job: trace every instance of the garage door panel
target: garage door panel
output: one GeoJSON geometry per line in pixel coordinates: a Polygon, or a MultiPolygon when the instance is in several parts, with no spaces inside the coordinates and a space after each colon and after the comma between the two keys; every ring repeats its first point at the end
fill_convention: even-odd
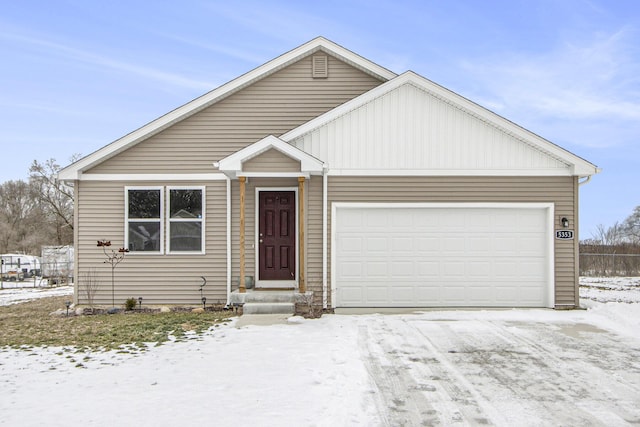
{"type": "Polygon", "coordinates": [[[436,261],[430,261],[420,260],[416,262],[417,266],[417,272],[420,278],[424,279],[426,282],[430,279],[435,277],[439,277],[440,273],[440,264],[436,261]]]}
{"type": "Polygon", "coordinates": [[[336,210],[334,238],[336,305],[345,306],[546,306],[550,286],[547,282],[550,264],[547,252],[550,226],[547,222],[547,208],[431,208],[427,207],[411,208],[348,207],[336,210]]]}
{"type": "Polygon", "coordinates": [[[435,237],[427,237],[417,236],[414,238],[415,246],[417,251],[424,255],[434,255],[440,253],[440,240],[435,237]]]}
{"type": "Polygon", "coordinates": [[[465,252],[465,240],[463,236],[444,236],[441,238],[442,244],[442,251],[444,255],[455,256],[460,255],[465,252]]]}
{"type": "Polygon", "coordinates": [[[389,295],[391,287],[386,286],[381,286],[374,284],[369,284],[367,287],[363,286],[366,297],[366,301],[371,304],[384,304],[389,302],[389,295]]]}
{"type": "Polygon", "coordinates": [[[373,279],[377,278],[384,279],[389,279],[388,265],[386,261],[363,261],[363,264],[366,265],[366,269],[364,270],[364,274],[361,275],[360,279],[373,279]]]}
{"type": "Polygon", "coordinates": [[[363,277],[362,270],[363,264],[356,260],[351,261],[341,261],[337,267],[341,272],[341,277],[345,280],[359,280],[363,277]]]}
{"type": "Polygon", "coordinates": [[[391,270],[392,278],[401,280],[404,278],[410,279],[415,276],[414,267],[414,263],[410,261],[391,261],[391,270]]]}
{"type": "Polygon", "coordinates": [[[349,253],[358,254],[362,253],[363,245],[363,238],[359,236],[355,236],[342,235],[340,238],[340,249],[342,253],[349,253]]]}
{"type": "Polygon", "coordinates": [[[414,286],[395,286],[390,288],[390,301],[397,304],[404,305],[411,304],[414,299],[414,286]]]}

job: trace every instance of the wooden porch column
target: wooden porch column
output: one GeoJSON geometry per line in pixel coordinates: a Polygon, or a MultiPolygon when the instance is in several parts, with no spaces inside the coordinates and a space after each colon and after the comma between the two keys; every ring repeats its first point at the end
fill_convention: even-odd
{"type": "Polygon", "coordinates": [[[298,177],[298,182],[299,186],[298,190],[299,202],[299,251],[299,293],[306,293],[305,272],[304,266],[305,264],[305,229],[304,206],[305,204],[304,189],[305,177],[298,177]]]}
{"type": "Polygon", "coordinates": [[[245,191],[246,176],[239,177],[240,193],[240,263],[239,291],[241,293],[246,293],[245,280],[245,191]]]}

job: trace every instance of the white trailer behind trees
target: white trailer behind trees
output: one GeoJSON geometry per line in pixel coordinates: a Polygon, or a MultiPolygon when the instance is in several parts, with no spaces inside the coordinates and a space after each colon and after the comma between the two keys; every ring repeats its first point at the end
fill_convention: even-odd
{"type": "Polygon", "coordinates": [[[48,279],[50,284],[69,283],[73,282],[74,266],[74,247],[70,245],[63,246],[42,246],[42,276],[48,279]]]}
{"type": "Polygon", "coordinates": [[[1,260],[0,275],[3,280],[23,280],[23,279],[39,275],[41,266],[39,257],[31,255],[11,253],[0,255],[1,260]]]}

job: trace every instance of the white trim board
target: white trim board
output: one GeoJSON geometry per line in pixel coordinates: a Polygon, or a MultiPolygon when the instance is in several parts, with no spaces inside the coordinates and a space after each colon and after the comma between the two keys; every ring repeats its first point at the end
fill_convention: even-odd
{"type": "Polygon", "coordinates": [[[529,176],[533,177],[538,176],[572,176],[571,172],[567,169],[533,169],[529,170],[523,169],[434,169],[391,169],[387,170],[381,169],[329,169],[327,173],[330,176],[529,176]]]}
{"type": "Polygon", "coordinates": [[[161,182],[176,181],[222,181],[226,179],[225,175],[221,173],[184,174],[174,173],[167,174],[79,174],[79,181],[157,181],[161,182]]]}

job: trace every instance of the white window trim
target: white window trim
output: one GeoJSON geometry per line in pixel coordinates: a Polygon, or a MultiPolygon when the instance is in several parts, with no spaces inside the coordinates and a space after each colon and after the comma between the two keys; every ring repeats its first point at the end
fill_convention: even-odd
{"type": "MultiPolygon", "coordinates": [[[[151,191],[158,190],[160,193],[160,217],[158,220],[160,223],[160,246],[159,251],[131,251],[130,254],[134,255],[138,255],[142,254],[147,255],[160,255],[164,254],[164,240],[165,238],[164,233],[165,229],[164,224],[164,212],[165,208],[164,203],[164,187],[160,186],[125,186],[124,191],[125,191],[124,204],[125,215],[124,222],[124,238],[125,248],[129,248],[129,220],[130,222],[129,213],[129,190],[146,190],[151,191]]],[[[131,220],[135,221],[138,219],[133,219],[131,220]]]]}
{"type": "Polygon", "coordinates": [[[206,223],[205,225],[206,211],[206,186],[166,186],[166,196],[168,201],[165,208],[166,212],[165,216],[167,225],[166,230],[167,250],[167,254],[174,255],[184,255],[205,254],[205,249],[206,245],[205,238],[206,223]],[[198,219],[182,219],[180,218],[172,219],[170,215],[170,208],[171,198],[170,191],[172,190],[200,190],[202,193],[202,216],[198,219]],[[201,224],[201,249],[194,251],[171,251],[171,222],[195,222],[199,220],[201,224]]]}

